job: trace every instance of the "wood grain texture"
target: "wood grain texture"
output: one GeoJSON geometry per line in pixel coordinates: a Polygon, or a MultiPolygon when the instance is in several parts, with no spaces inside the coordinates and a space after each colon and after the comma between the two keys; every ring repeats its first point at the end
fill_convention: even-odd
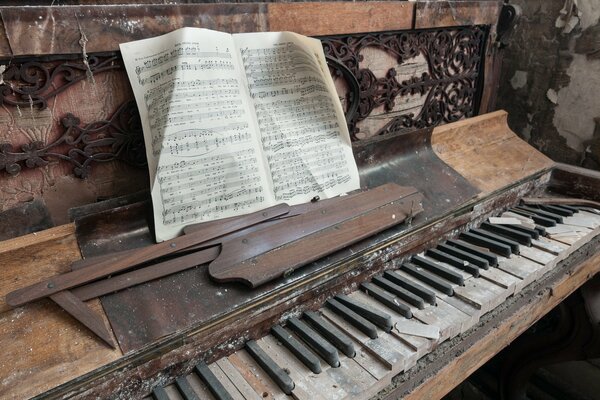
{"type": "MultiPolygon", "coordinates": [[[[495,329],[493,329],[481,339],[477,341],[466,351],[449,362],[437,373],[425,379],[416,388],[403,398],[409,400],[442,398],[444,396],[505,347],[548,312],[593,276],[600,271],[600,253],[596,253],[594,256],[574,267],[570,273],[564,273],[556,283],[543,289],[535,302],[520,308],[495,329]]],[[[396,398],[400,393],[392,393],[389,398],[396,398]]]]}
{"type": "Polygon", "coordinates": [[[507,124],[507,113],[503,110],[433,128],[432,145],[435,153],[447,164],[463,176],[473,185],[483,191],[482,195],[491,193],[533,175],[549,169],[554,165],[553,161],[530,146],[511,131],[507,124]]]}
{"type": "Polygon", "coordinates": [[[136,5],[74,6],[53,7],[39,6],[25,8],[19,7],[0,7],[0,21],[5,27],[0,32],[0,57],[27,55],[92,53],[118,50],[119,43],[160,35],[185,26],[211,29],[234,33],[259,31],[293,31],[310,36],[406,29],[411,29],[413,21],[413,4],[406,2],[315,2],[311,3],[187,4],[157,5],[140,4],[136,5]]]}
{"type": "MultiPolygon", "coordinates": [[[[3,350],[0,356],[0,398],[15,399],[28,398],[82,375],[122,356],[120,350],[110,350],[105,344],[49,300],[38,301],[15,309],[9,309],[5,302],[5,295],[13,289],[36,282],[58,273],[68,271],[70,262],[81,257],[75,239],[73,225],[65,225],[42,232],[3,242],[0,246],[0,264],[3,272],[0,276],[0,341],[3,345],[3,350]]],[[[109,325],[98,299],[87,303],[94,313],[102,317],[104,324],[109,325]]]]}
{"type": "Polygon", "coordinates": [[[441,27],[458,26],[471,25],[495,25],[498,19],[501,7],[501,1],[487,1],[420,1],[416,3],[414,29],[441,27]]]}
{"type": "Polygon", "coordinates": [[[304,3],[274,3],[268,4],[267,18],[268,22],[268,29],[272,31],[291,31],[310,36],[315,36],[396,30],[408,29],[412,28],[413,10],[414,4],[407,2],[375,2],[342,2],[304,3]]]}

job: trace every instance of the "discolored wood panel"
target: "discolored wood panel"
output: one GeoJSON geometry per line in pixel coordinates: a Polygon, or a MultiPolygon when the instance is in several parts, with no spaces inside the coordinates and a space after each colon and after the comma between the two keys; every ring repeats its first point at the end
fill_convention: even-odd
{"type": "Polygon", "coordinates": [[[554,164],[552,160],[530,146],[511,131],[507,124],[507,114],[504,110],[445,125],[433,129],[432,144],[434,151],[443,161],[467,179],[470,183],[487,194],[503,188],[537,173],[550,169],[554,164]]]}
{"type": "MultiPolygon", "coordinates": [[[[261,18],[263,6],[256,3],[250,4],[196,4],[174,5],[131,5],[39,7],[0,7],[0,16],[4,24],[5,30],[0,36],[9,42],[10,53],[4,53],[0,56],[6,56],[56,54],[83,54],[95,52],[117,51],[119,43],[160,35],[182,27],[199,27],[230,32],[249,32],[263,30],[264,24],[261,18]]],[[[5,47],[0,46],[0,50],[6,51],[5,47]]]]}
{"type": "Polygon", "coordinates": [[[267,6],[268,31],[290,31],[311,36],[342,34],[408,29],[412,28],[413,12],[414,4],[409,2],[336,2],[308,3],[272,3],[267,6]]]}
{"type": "MultiPolygon", "coordinates": [[[[38,233],[3,242],[0,248],[0,263],[2,270],[0,277],[0,343],[4,344],[0,361],[0,398],[15,399],[28,398],[80,376],[120,357],[122,353],[118,350],[111,350],[70,316],[49,300],[38,301],[12,310],[5,303],[6,294],[15,289],[68,270],[70,262],[79,259],[80,255],[75,238],[73,225],[65,225],[38,233]]],[[[106,318],[98,299],[87,303],[107,323],[106,318]]]]}
{"type": "Polygon", "coordinates": [[[426,28],[474,25],[495,25],[498,20],[502,2],[494,0],[482,1],[420,1],[416,3],[414,29],[426,28]]]}

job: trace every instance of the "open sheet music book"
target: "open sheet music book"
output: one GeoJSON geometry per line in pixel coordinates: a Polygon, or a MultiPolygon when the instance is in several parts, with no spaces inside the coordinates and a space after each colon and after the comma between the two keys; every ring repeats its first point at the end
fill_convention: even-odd
{"type": "Polygon", "coordinates": [[[148,160],[157,242],[176,237],[186,225],[254,212],[281,202],[296,204],[307,202],[316,196],[327,198],[359,188],[359,177],[343,112],[319,41],[289,32],[230,34],[198,28],[184,28],[159,37],[121,44],[121,52],[140,112],[148,160]]]}

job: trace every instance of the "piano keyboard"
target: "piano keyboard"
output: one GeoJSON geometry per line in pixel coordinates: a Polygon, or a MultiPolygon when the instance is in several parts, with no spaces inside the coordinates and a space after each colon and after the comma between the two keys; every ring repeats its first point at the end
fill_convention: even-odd
{"type": "Polygon", "coordinates": [[[585,207],[562,206],[518,206],[425,252],[416,255],[362,284],[358,291],[328,299],[323,308],[315,312],[307,311],[300,317],[287,319],[285,326],[275,325],[268,336],[246,343],[244,348],[209,365],[199,363],[191,373],[164,387],[155,387],[150,398],[158,400],[193,399],[302,399],[311,400],[369,398],[389,384],[394,376],[409,369],[442,342],[470,329],[479,321],[480,317],[552,269],[555,265],[600,232],[600,216],[597,210],[585,207]]]}

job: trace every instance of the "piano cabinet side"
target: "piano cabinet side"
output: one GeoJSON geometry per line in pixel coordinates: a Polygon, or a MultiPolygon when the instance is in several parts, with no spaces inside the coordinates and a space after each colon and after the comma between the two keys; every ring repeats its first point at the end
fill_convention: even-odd
{"type": "MultiPolygon", "coordinates": [[[[15,399],[29,398],[92,371],[121,357],[121,350],[112,350],[92,335],[87,333],[78,322],[52,302],[46,299],[13,309],[6,305],[5,297],[8,292],[68,270],[71,262],[81,258],[75,235],[75,228],[73,224],[68,224],[3,242],[0,246],[0,264],[2,268],[0,275],[0,343],[2,343],[2,354],[0,358],[0,398],[15,399]]],[[[108,322],[98,298],[87,303],[94,312],[102,317],[107,327],[108,322]]]]}

